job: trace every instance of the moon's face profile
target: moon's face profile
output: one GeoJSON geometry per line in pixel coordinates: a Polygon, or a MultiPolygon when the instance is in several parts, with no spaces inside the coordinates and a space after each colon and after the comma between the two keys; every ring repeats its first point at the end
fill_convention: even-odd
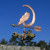
{"type": "Polygon", "coordinates": [[[35,13],[33,9],[28,5],[22,5],[27,7],[32,11],[33,17],[31,23],[27,24],[27,26],[24,22],[23,24],[25,27],[29,27],[33,25],[35,21],[35,13]]]}

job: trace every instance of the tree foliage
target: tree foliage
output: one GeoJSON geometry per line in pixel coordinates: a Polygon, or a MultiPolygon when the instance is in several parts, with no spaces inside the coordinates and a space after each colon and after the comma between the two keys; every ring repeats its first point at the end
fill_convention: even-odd
{"type": "Polygon", "coordinates": [[[34,42],[35,35],[34,33],[33,35],[31,30],[26,31],[28,32],[23,31],[23,34],[17,34],[15,31],[13,34],[9,41],[9,42],[4,39],[1,40],[0,44],[8,44],[21,46],[34,46],[41,47],[41,49],[45,48],[46,50],[50,50],[50,41],[48,45],[47,44],[44,40],[43,42],[42,40],[37,43],[38,42],[34,42]]]}
{"type": "Polygon", "coordinates": [[[2,39],[2,42],[1,40],[0,44],[7,44],[8,42],[4,39],[2,39]]]}
{"type": "Polygon", "coordinates": [[[12,38],[8,41],[12,44],[17,45],[17,44],[21,46],[23,46],[27,45],[28,46],[32,46],[33,44],[33,42],[32,41],[35,36],[35,34],[30,33],[33,31],[29,30],[27,32],[23,31],[23,33],[20,37],[16,32],[13,33],[12,38]]]}

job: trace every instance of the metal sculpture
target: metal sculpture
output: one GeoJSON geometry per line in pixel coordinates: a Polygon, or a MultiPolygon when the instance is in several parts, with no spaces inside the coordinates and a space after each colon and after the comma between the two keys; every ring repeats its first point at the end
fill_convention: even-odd
{"type": "Polygon", "coordinates": [[[26,25],[25,23],[29,18],[30,15],[29,12],[25,12],[25,13],[20,19],[18,25],[12,24],[13,27],[16,27],[14,26],[19,27],[30,28],[35,30],[36,31],[41,31],[41,27],[37,26],[33,27],[29,27],[32,26],[35,22],[35,13],[33,9],[28,5],[22,5],[27,7],[32,11],[33,17],[31,23],[30,23],[26,25]],[[25,26],[20,26],[22,24],[25,26]]]}

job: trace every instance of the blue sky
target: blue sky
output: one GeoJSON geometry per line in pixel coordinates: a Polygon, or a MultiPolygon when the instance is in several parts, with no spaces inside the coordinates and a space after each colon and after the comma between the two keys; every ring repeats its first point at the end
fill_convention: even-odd
{"type": "MultiPolygon", "coordinates": [[[[31,10],[26,7],[22,7],[22,5],[29,5],[33,8],[35,12],[36,18],[35,24],[32,26],[31,27],[37,26],[41,26],[42,30],[41,32],[36,32],[32,29],[31,29],[33,34],[34,32],[36,35],[35,39],[34,40],[34,41],[39,42],[41,40],[46,40],[44,41],[49,42],[50,38],[50,0],[0,0],[0,41],[2,38],[6,38],[4,39],[9,40],[10,39],[12,34],[14,33],[12,32],[17,32],[18,34],[22,34],[23,32],[23,28],[19,27],[13,27],[9,24],[16,24],[17,25],[19,21],[19,20],[21,17],[26,11],[30,13],[30,17],[28,21],[27,20],[26,24],[30,23],[32,18],[31,19],[32,15],[32,12],[30,11],[31,10]]],[[[25,31],[29,30],[29,28],[26,28],[25,31]]]]}

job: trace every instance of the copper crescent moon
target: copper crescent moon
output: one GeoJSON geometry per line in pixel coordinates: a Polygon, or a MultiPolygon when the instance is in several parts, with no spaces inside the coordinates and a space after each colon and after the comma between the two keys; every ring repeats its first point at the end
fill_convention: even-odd
{"type": "Polygon", "coordinates": [[[28,5],[22,5],[27,7],[32,11],[33,17],[31,23],[27,24],[27,26],[24,22],[23,24],[25,27],[29,27],[33,25],[35,22],[35,13],[33,9],[28,5]]]}

